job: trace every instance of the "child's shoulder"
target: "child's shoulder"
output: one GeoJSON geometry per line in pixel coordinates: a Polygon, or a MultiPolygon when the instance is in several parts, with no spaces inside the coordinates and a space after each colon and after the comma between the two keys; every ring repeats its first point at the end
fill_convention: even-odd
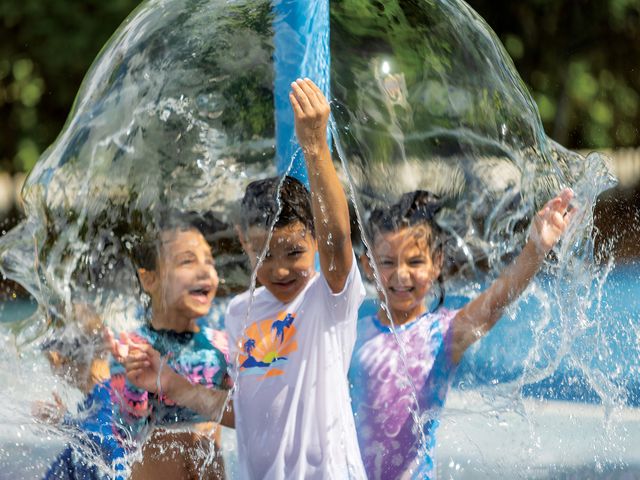
{"type": "Polygon", "coordinates": [[[195,346],[202,349],[208,349],[212,348],[218,350],[223,353],[225,357],[228,357],[228,340],[227,333],[223,330],[218,329],[213,326],[206,317],[202,317],[196,322],[199,328],[197,333],[194,337],[195,346]]]}
{"type": "Polygon", "coordinates": [[[459,311],[458,309],[452,309],[442,306],[434,312],[423,315],[422,320],[424,327],[431,331],[439,331],[443,333],[447,331],[451,328],[453,320],[459,311]]]}
{"type": "Polygon", "coordinates": [[[434,317],[434,321],[439,321],[446,320],[450,321],[452,318],[456,316],[460,309],[458,308],[450,308],[442,306],[437,309],[432,315],[434,317]]]}
{"type": "Polygon", "coordinates": [[[230,317],[245,314],[253,295],[253,303],[262,298],[266,293],[265,287],[258,287],[252,292],[251,290],[247,290],[235,296],[228,302],[225,318],[225,322],[230,317]]]}

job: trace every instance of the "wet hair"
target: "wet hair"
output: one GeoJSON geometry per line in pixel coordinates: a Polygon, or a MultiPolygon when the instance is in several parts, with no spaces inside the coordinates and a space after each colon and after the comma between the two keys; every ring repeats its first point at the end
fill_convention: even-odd
{"type": "Polygon", "coordinates": [[[55,352],[73,362],[83,362],[93,360],[95,357],[103,355],[107,350],[104,344],[104,340],[100,334],[91,335],[90,333],[74,331],[73,329],[57,329],[48,335],[48,337],[41,343],[39,348],[43,352],[55,352]]]}
{"type": "MultiPolygon", "coordinates": [[[[398,202],[388,207],[375,208],[371,213],[367,227],[368,235],[371,241],[375,242],[376,236],[386,233],[395,232],[405,228],[420,226],[427,227],[426,234],[432,261],[439,257],[444,260],[445,235],[443,230],[438,224],[435,218],[443,206],[442,198],[428,191],[419,190],[403,194],[398,202]]],[[[441,306],[444,301],[444,283],[441,272],[437,280],[440,292],[439,302],[435,308],[441,306]]]]}
{"type": "Polygon", "coordinates": [[[310,193],[300,181],[290,175],[283,178],[273,177],[252,182],[247,186],[241,204],[242,215],[241,228],[245,231],[252,227],[259,227],[264,229],[285,227],[297,221],[301,222],[308,231],[315,237],[315,232],[310,193]]]}
{"type": "Polygon", "coordinates": [[[143,236],[134,246],[132,250],[133,261],[136,268],[142,268],[146,270],[152,271],[157,268],[158,256],[160,249],[160,245],[161,235],[166,232],[175,231],[186,232],[184,231],[195,230],[202,234],[211,247],[215,243],[217,235],[226,229],[226,225],[214,217],[212,213],[208,212],[203,214],[195,212],[183,212],[175,210],[168,210],[161,213],[156,223],[156,228],[151,232],[143,236]]]}
{"type": "Polygon", "coordinates": [[[90,362],[95,358],[104,355],[107,350],[102,327],[102,321],[92,307],[84,303],[74,303],[71,316],[64,321],[61,317],[61,313],[57,310],[49,310],[51,328],[39,346],[40,350],[45,353],[54,352],[75,363],[90,362]]]}

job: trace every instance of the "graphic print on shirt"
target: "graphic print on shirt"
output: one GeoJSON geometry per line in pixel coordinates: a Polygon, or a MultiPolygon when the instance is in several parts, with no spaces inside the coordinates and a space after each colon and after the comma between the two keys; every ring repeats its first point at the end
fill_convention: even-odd
{"type": "Polygon", "coordinates": [[[238,360],[240,375],[261,375],[265,378],[281,375],[285,372],[279,367],[286,363],[289,354],[297,350],[296,333],[296,327],[294,326],[295,314],[280,312],[275,320],[269,319],[254,323],[245,330],[244,335],[240,340],[238,346],[239,353],[238,360]]]}

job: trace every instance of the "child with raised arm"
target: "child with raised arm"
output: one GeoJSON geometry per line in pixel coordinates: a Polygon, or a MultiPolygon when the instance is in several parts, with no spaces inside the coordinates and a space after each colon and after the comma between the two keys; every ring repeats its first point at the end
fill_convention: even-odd
{"type": "MultiPolygon", "coordinates": [[[[441,205],[437,197],[423,190],[403,195],[398,203],[372,212],[369,229],[373,257],[384,293],[380,299],[387,304],[376,314],[359,320],[358,336],[349,375],[352,385],[352,401],[363,459],[369,479],[432,478],[434,471],[432,458],[439,411],[443,405],[456,367],[468,347],[488,332],[500,318],[505,308],[523,292],[541,266],[546,256],[563,234],[572,215],[567,213],[574,193],[568,188],[546,204],[533,221],[529,239],[521,253],[488,289],[461,309],[454,311],[441,307],[443,297],[433,311],[427,310],[426,299],[433,286],[443,294],[442,272],[444,256],[443,234],[434,217],[441,205]],[[420,429],[414,422],[411,410],[423,415],[424,428],[420,429]],[[392,322],[399,341],[404,347],[403,354],[392,331],[392,322]],[[413,399],[414,391],[407,379],[414,385],[418,406],[413,399]]],[[[374,270],[367,257],[362,258],[368,278],[373,278],[374,270]]]]}
{"type": "Polygon", "coordinates": [[[231,300],[225,319],[237,371],[237,389],[234,395],[240,479],[365,479],[350,406],[347,371],[355,339],[357,310],[364,297],[364,290],[352,250],[347,200],[333,165],[327,141],[327,125],[330,109],[325,97],[314,83],[306,79],[293,82],[290,98],[294,113],[296,134],[305,156],[311,193],[293,177],[274,178],[253,182],[247,187],[242,203],[242,224],[238,226],[240,239],[262,286],[252,292],[246,292],[231,300]],[[321,272],[315,270],[315,251],[319,253],[321,272]],[[263,261],[257,261],[266,249],[263,261]]]}
{"type": "MultiPolygon", "coordinates": [[[[204,235],[208,227],[201,217],[175,213],[162,219],[158,234],[136,246],[134,254],[141,286],[151,299],[147,322],[133,333],[123,334],[118,342],[111,337],[112,352],[118,363],[113,365],[111,382],[115,403],[119,406],[118,427],[124,441],[134,448],[149,434],[149,438],[142,450],[142,461],[133,464],[131,478],[195,478],[203,474],[209,478],[224,478],[219,457],[216,465],[204,458],[214,446],[210,439],[193,431],[195,424],[219,418],[231,385],[227,369],[228,347],[225,334],[210,327],[205,319],[217,290],[218,278],[210,246],[204,235]],[[188,425],[189,431],[178,432],[172,428],[188,425]]],[[[223,423],[232,424],[232,419],[225,417],[223,423]]]]}

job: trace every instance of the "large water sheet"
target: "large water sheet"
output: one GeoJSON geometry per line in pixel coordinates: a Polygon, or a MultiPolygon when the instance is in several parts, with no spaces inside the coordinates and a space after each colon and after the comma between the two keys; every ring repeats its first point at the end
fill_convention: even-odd
{"type": "MultiPolygon", "coordinates": [[[[492,439],[497,428],[507,438],[520,438],[510,414],[526,423],[531,440],[541,437],[548,427],[537,423],[531,402],[567,401],[589,404],[594,412],[594,437],[587,445],[586,468],[624,467],[632,439],[625,432],[628,409],[637,406],[637,383],[638,333],[633,310],[608,314],[610,298],[602,293],[611,280],[607,263],[597,265],[593,258],[592,209],[597,195],[614,184],[603,158],[596,154],[585,157],[566,150],[545,135],[535,105],[502,46],[486,23],[462,1],[345,1],[329,3],[330,97],[333,115],[334,158],[354,207],[354,236],[372,242],[361,230],[373,208],[395,202],[403,192],[425,188],[446,199],[438,220],[448,234],[447,291],[451,306],[477,295],[523,247],[533,215],[542,204],[565,186],[573,187],[577,212],[567,234],[545,263],[543,271],[494,332],[467,355],[459,371],[451,407],[443,412],[444,423],[464,425],[460,430],[443,429],[444,456],[453,478],[471,472],[501,475],[501,460],[491,460],[499,447],[488,442],[473,443],[478,454],[464,456],[467,418],[479,422],[481,434],[492,439]]],[[[88,72],[64,129],[31,172],[23,190],[27,220],[0,239],[0,267],[5,275],[23,284],[40,305],[34,314],[3,328],[2,370],[14,372],[3,395],[12,408],[4,417],[3,462],[30,479],[33,471],[7,453],[28,444],[37,458],[30,467],[42,472],[50,454],[66,439],[65,431],[33,423],[29,401],[48,398],[53,388],[72,406],[79,393],[50,372],[37,345],[53,331],[75,326],[74,304],[90,304],[109,327],[119,332],[139,325],[144,302],[132,260],[132,248],[142,237],[155,230],[167,208],[196,212],[216,225],[212,241],[221,283],[214,317],[222,327],[221,312],[230,296],[251,287],[251,273],[233,229],[241,219],[237,205],[248,182],[277,174],[276,165],[298,168],[279,157],[276,119],[288,113],[277,99],[279,44],[302,51],[310,44],[303,35],[314,35],[313,18],[298,31],[285,14],[288,2],[250,1],[156,0],[143,3],[111,38],[88,72]]],[[[522,449],[513,471],[524,473],[544,446],[533,440],[522,449]]],[[[563,418],[576,427],[582,420],[568,412],[563,418]]],[[[558,469],[545,471],[550,479],[567,459],[557,455],[558,469]]],[[[303,71],[322,86],[328,80],[303,71]]],[[[569,430],[556,434],[569,443],[569,430]]],[[[299,153],[293,144],[285,157],[299,153]]]]}

